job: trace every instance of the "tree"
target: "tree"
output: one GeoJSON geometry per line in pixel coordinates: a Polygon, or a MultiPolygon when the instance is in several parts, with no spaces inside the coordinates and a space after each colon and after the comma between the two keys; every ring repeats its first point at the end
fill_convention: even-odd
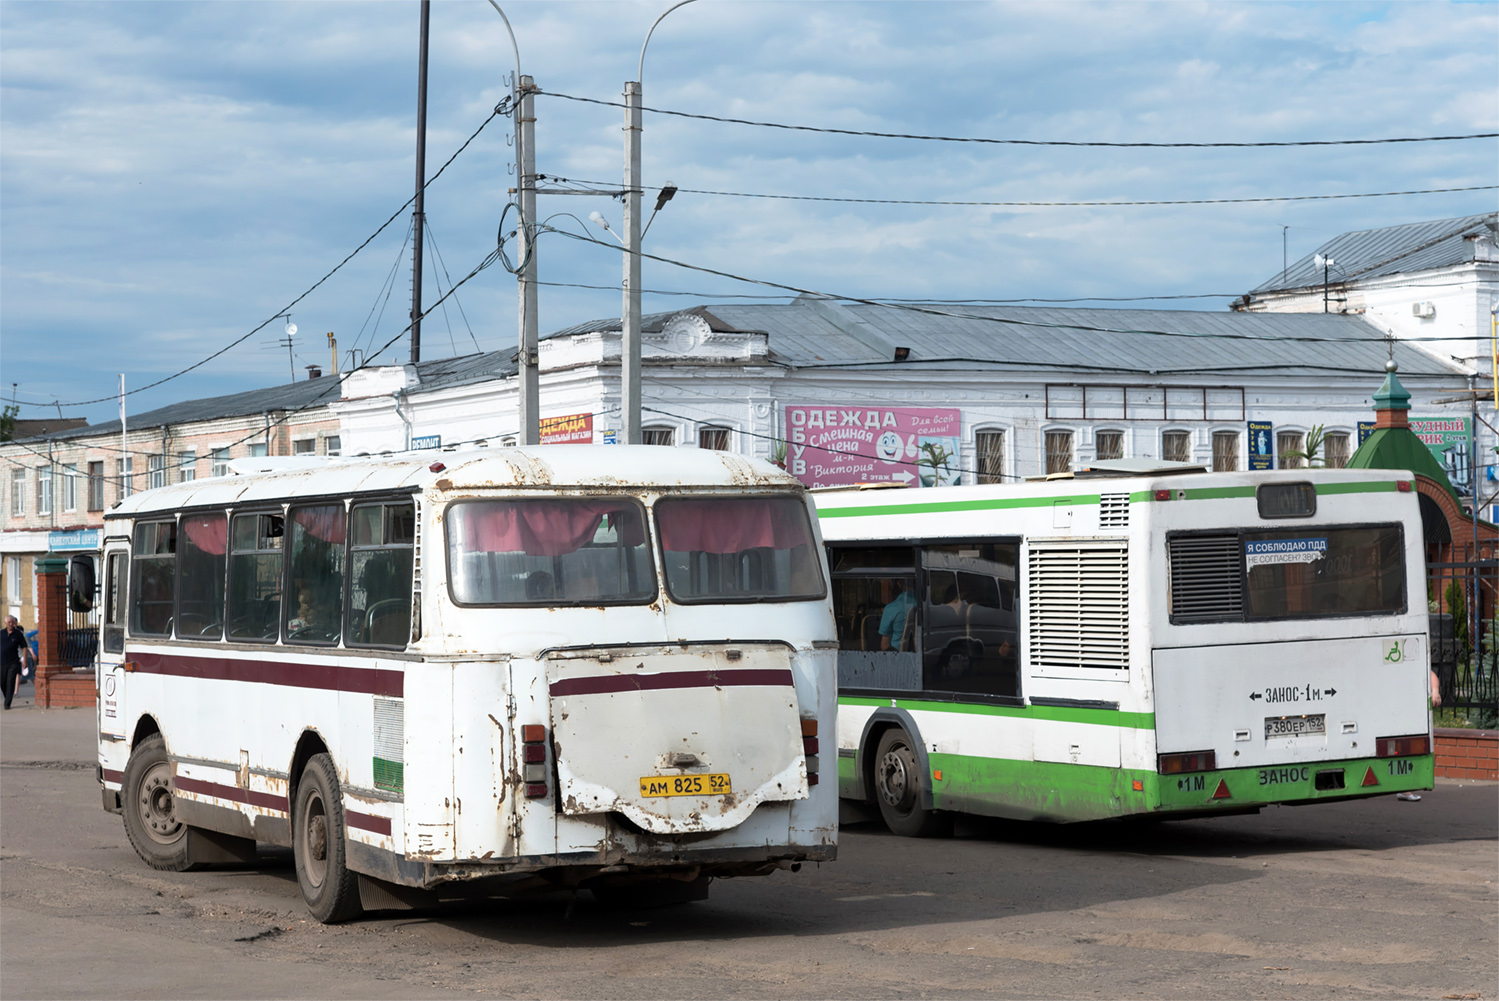
{"type": "Polygon", "coordinates": [[[8,442],[14,439],[15,420],[19,410],[18,405],[5,405],[0,412],[0,442],[8,442]]]}
{"type": "Polygon", "coordinates": [[[1311,427],[1304,438],[1302,449],[1286,451],[1285,458],[1304,460],[1309,467],[1316,468],[1325,465],[1325,459],[1317,456],[1322,449],[1326,438],[1324,426],[1319,424],[1311,427]]]}

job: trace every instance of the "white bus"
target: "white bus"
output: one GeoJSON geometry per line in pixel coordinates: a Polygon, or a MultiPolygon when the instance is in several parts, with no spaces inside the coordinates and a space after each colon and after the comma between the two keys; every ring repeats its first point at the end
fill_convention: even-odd
{"type": "Polygon", "coordinates": [[[710,877],[764,874],[836,857],[835,783],[818,785],[817,739],[835,726],[835,642],[821,545],[804,488],[771,465],[722,452],[635,447],[549,446],[326,461],[176,485],[134,495],[107,514],[98,714],[104,808],[121,813],[132,843],[147,864],[168,870],[254,857],[256,841],[292,847],[301,889],[315,917],[330,922],[413,897],[408,888],[487,894],[585,887],[602,897],[702,899],[710,877]]]}
{"type": "Polygon", "coordinates": [[[841,797],[876,805],[891,830],[919,837],[948,829],[953,812],[1063,822],[1141,815],[1178,816],[1254,811],[1269,803],[1312,803],[1432,787],[1434,770],[1428,692],[1428,613],[1419,504],[1408,473],[1351,470],[1208,474],[1190,466],[1174,475],[1090,476],[1020,484],[911,490],[839,489],[813,492],[828,552],[839,637],[838,779],[841,797]]]}

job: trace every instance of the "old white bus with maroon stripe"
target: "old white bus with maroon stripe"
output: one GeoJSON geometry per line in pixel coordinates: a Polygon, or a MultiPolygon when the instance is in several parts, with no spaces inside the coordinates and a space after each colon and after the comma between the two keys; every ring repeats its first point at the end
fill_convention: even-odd
{"type": "Polygon", "coordinates": [[[303,896],[318,919],[332,921],[413,899],[587,887],[597,894],[700,900],[710,878],[768,873],[836,857],[836,782],[819,783],[818,737],[834,733],[836,635],[820,538],[803,488],[771,465],[722,452],[635,447],[548,446],[337,460],[252,460],[259,468],[140,493],[108,512],[99,687],[99,752],[105,809],[122,813],[130,840],[147,863],[164,870],[255,858],[256,842],[292,846],[303,896]]]}

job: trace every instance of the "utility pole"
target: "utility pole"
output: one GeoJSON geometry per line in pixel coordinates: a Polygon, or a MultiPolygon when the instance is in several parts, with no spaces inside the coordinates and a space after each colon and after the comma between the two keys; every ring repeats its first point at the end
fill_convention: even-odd
{"type": "Polygon", "coordinates": [[[534,81],[531,76],[519,76],[518,83],[519,101],[515,111],[519,212],[518,243],[522,264],[518,271],[519,347],[518,355],[519,371],[519,445],[539,445],[538,299],[535,216],[536,210],[534,81]]]}
{"type": "Polygon", "coordinates": [[[420,361],[420,331],[422,295],[426,123],[428,46],[430,11],[430,0],[421,0],[420,25],[415,198],[413,218],[413,265],[410,343],[410,362],[414,365],[420,361]]]}
{"type": "Polygon", "coordinates": [[[625,136],[623,220],[624,237],[622,337],[621,356],[621,395],[624,444],[640,444],[642,440],[641,417],[641,266],[640,249],[642,101],[642,84],[638,80],[625,83],[625,136]]]}

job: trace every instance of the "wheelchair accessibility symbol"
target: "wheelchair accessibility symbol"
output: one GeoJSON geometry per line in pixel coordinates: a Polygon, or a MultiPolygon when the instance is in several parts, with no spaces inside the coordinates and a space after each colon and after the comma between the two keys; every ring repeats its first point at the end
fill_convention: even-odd
{"type": "Polygon", "coordinates": [[[1402,662],[1405,658],[1405,640],[1392,641],[1391,649],[1385,653],[1384,659],[1386,662],[1395,663],[1402,662]]]}

